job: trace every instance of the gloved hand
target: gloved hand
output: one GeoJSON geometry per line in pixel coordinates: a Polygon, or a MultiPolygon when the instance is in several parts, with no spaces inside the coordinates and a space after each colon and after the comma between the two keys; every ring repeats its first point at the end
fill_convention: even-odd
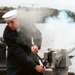
{"type": "Polygon", "coordinates": [[[39,53],[38,52],[38,46],[37,45],[33,45],[31,48],[31,51],[35,54],[39,53]]]}
{"type": "Polygon", "coordinates": [[[42,66],[38,65],[35,66],[36,71],[41,72],[39,73],[43,73],[45,70],[42,66]]]}

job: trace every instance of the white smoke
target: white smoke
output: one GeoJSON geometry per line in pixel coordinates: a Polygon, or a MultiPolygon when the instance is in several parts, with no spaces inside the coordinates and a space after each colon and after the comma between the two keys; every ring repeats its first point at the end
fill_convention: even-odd
{"type": "MultiPolygon", "coordinates": [[[[38,9],[36,8],[36,9],[33,9],[33,8],[22,8],[22,9],[17,9],[18,10],[18,16],[17,16],[19,20],[19,23],[20,23],[20,32],[21,32],[21,34],[20,37],[22,37],[23,42],[25,38],[25,36],[26,36],[27,38],[29,38],[31,34],[31,32],[34,32],[37,31],[37,29],[35,25],[35,23],[40,23],[41,22],[41,23],[44,22],[45,17],[49,16],[53,14],[54,10],[51,11],[51,9],[48,8],[40,8],[38,9]],[[26,35],[24,36],[24,35],[26,35]]],[[[39,36],[38,36],[39,37],[39,36]]]]}
{"type": "MultiPolygon", "coordinates": [[[[49,30],[53,32],[54,38],[53,36],[54,40],[53,47],[56,48],[64,48],[70,45],[75,44],[75,24],[72,18],[68,16],[68,14],[64,11],[60,11],[60,12],[57,17],[51,17],[53,18],[50,17],[46,19],[46,23],[49,24],[45,26],[45,31],[47,27],[48,28],[48,32],[49,32],[49,30]]],[[[50,33],[48,33],[48,34],[49,34],[50,33]]]]}
{"type": "Polygon", "coordinates": [[[43,27],[42,30],[39,28],[41,31],[43,35],[43,40],[42,47],[46,47],[46,49],[49,48],[59,48],[57,49],[65,48],[71,45],[75,44],[75,24],[74,20],[70,17],[68,15],[66,12],[67,11],[60,11],[58,15],[59,16],[55,16],[46,18],[45,23],[44,25],[43,23],[43,27]]]}

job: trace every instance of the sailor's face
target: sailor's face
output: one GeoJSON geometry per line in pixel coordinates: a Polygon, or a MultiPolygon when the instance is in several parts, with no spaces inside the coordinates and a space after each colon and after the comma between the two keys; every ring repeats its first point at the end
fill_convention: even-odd
{"type": "Polygon", "coordinates": [[[12,30],[16,30],[18,28],[19,24],[19,20],[17,18],[13,18],[15,19],[9,20],[6,21],[8,25],[11,29],[12,30]]]}

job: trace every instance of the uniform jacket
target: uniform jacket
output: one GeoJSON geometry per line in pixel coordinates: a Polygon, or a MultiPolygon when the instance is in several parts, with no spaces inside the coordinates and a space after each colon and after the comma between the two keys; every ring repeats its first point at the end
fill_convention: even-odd
{"type": "Polygon", "coordinates": [[[7,75],[42,75],[42,73],[39,73],[33,68],[37,65],[39,65],[38,58],[35,54],[31,52],[31,46],[33,45],[31,41],[31,37],[33,37],[34,43],[34,44],[39,46],[39,50],[40,49],[42,40],[40,31],[38,29],[35,31],[28,33],[30,32],[24,31],[27,33],[21,35],[25,35],[24,36],[22,40],[22,36],[19,36],[22,34],[19,35],[16,30],[12,31],[9,27],[8,25],[7,25],[4,31],[3,37],[5,41],[5,43],[6,43],[8,47],[7,62],[7,75]],[[30,34],[29,37],[26,37],[27,34],[30,34]]]}

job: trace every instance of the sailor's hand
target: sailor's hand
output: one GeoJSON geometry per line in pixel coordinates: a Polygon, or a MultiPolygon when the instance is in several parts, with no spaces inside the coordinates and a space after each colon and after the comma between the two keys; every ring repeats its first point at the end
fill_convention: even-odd
{"type": "Polygon", "coordinates": [[[38,65],[36,65],[35,68],[38,72],[43,73],[45,70],[42,66],[38,65]]]}
{"type": "Polygon", "coordinates": [[[38,52],[38,46],[37,45],[33,45],[31,48],[32,52],[35,54],[39,53],[38,52]]]}

